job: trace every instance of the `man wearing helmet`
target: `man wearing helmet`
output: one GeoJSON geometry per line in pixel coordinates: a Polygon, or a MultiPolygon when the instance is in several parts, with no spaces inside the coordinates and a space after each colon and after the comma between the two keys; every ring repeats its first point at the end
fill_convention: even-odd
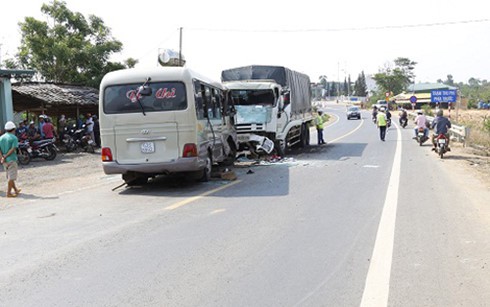
{"type": "Polygon", "coordinates": [[[432,137],[433,147],[432,151],[433,150],[435,150],[437,145],[436,143],[436,139],[439,134],[444,134],[446,137],[447,141],[448,151],[450,151],[449,144],[449,138],[448,131],[451,127],[451,123],[448,118],[444,117],[443,114],[443,110],[439,109],[436,114],[437,116],[432,123],[431,128],[434,129],[435,127],[435,132],[432,137]]]}
{"type": "Polygon", "coordinates": [[[385,140],[387,125],[387,120],[386,113],[385,115],[386,109],[383,107],[382,107],[378,110],[381,112],[378,112],[376,122],[379,129],[381,142],[382,141],[386,141],[385,140]]]}
{"type": "Polygon", "coordinates": [[[415,117],[415,122],[416,126],[414,130],[415,134],[414,139],[417,139],[417,136],[419,128],[423,128],[424,130],[424,137],[427,137],[428,133],[427,122],[427,120],[422,110],[418,110],[417,115],[416,119],[415,117]]]}
{"type": "Polygon", "coordinates": [[[17,162],[17,155],[16,153],[18,145],[18,140],[15,135],[15,131],[16,125],[10,121],[5,124],[5,131],[7,132],[0,137],[0,163],[2,163],[5,169],[7,177],[8,182],[7,197],[16,197],[22,191],[15,186],[15,181],[17,178],[18,167],[17,162]],[[13,189],[16,193],[11,193],[13,189]]]}

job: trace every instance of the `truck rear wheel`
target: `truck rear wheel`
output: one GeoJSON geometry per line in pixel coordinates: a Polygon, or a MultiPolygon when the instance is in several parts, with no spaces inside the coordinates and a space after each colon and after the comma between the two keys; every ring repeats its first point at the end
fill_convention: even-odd
{"type": "Polygon", "coordinates": [[[310,132],[308,126],[305,124],[303,124],[301,129],[301,133],[300,146],[302,148],[309,146],[310,142],[310,132]]]}

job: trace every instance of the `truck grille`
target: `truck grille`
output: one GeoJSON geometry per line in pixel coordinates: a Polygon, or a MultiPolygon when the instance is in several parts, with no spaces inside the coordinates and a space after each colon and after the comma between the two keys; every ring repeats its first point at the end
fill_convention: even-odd
{"type": "Polygon", "coordinates": [[[264,125],[262,124],[237,124],[236,127],[237,133],[243,133],[253,131],[263,131],[264,129],[264,125]]]}

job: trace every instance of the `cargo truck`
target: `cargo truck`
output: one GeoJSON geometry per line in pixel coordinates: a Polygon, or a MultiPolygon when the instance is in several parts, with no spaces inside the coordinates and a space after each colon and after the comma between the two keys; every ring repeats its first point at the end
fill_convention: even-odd
{"type": "Polygon", "coordinates": [[[256,153],[271,153],[274,148],[279,156],[284,156],[287,149],[293,146],[304,147],[309,145],[310,136],[309,128],[313,121],[310,80],[308,76],[281,66],[272,66],[254,65],[223,70],[221,76],[222,81],[234,103],[236,110],[236,117],[235,121],[240,149],[247,149],[256,153]]]}

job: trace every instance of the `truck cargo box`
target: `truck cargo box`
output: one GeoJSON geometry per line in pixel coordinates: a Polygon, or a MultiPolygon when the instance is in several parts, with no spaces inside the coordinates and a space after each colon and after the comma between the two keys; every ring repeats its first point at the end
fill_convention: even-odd
{"type": "Polygon", "coordinates": [[[289,88],[291,95],[290,94],[291,104],[291,110],[293,114],[303,113],[311,111],[312,107],[311,102],[311,95],[310,78],[306,75],[281,66],[274,66],[252,65],[243,67],[229,69],[222,71],[222,82],[234,81],[257,80],[272,80],[284,87],[289,88]]]}

